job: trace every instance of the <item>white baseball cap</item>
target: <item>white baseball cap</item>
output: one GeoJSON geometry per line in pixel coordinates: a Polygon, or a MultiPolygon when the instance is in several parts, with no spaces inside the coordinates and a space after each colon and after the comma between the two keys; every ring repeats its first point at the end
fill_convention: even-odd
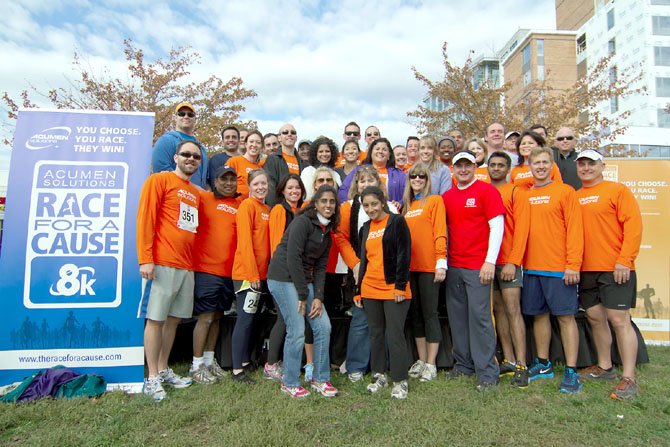
{"type": "Polygon", "coordinates": [[[593,149],[587,149],[579,152],[577,159],[583,158],[587,158],[592,160],[595,161],[601,161],[604,159],[603,155],[599,152],[593,149]]]}

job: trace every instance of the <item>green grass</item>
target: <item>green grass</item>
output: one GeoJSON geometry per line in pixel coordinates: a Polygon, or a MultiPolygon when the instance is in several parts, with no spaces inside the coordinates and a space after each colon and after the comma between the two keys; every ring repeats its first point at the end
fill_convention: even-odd
{"type": "MultiPolygon", "coordinates": [[[[233,445],[363,445],[367,446],[418,445],[570,445],[623,446],[634,445],[657,446],[670,445],[670,348],[648,347],[651,363],[640,367],[638,373],[643,393],[633,402],[617,402],[608,398],[612,383],[587,384],[583,393],[574,396],[558,393],[559,373],[554,379],[535,382],[526,390],[513,389],[506,377],[499,388],[482,394],[475,391],[475,381],[468,379],[446,382],[442,373],[431,384],[410,380],[410,394],[407,401],[392,401],[389,388],[378,395],[368,395],[365,389],[366,383],[351,384],[337,372],[333,374],[333,384],[340,389],[340,395],[332,400],[313,395],[305,400],[293,400],[281,393],[277,383],[262,380],[257,372],[258,384],[250,386],[232,383],[229,379],[212,386],[194,386],[181,390],[168,390],[169,398],[161,403],[154,403],[142,395],[126,395],[117,391],[95,400],[78,399],[70,401],[44,400],[23,405],[0,405],[0,445],[78,446],[111,445],[217,445],[222,446],[233,445]]],[[[187,365],[177,365],[177,372],[186,373],[187,365]]]]}

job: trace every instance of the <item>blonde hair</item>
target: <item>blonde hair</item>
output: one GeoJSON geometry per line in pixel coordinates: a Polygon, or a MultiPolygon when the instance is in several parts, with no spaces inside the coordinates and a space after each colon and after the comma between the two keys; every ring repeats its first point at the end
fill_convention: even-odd
{"type": "Polygon", "coordinates": [[[423,142],[430,142],[433,148],[433,157],[430,163],[425,163],[420,161],[420,155],[419,158],[419,163],[415,164],[425,164],[430,172],[434,172],[438,170],[442,165],[441,161],[439,164],[437,159],[439,155],[437,142],[435,138],[431,136],[424,136],[419,139],[419,146],[423,142]]]}
{"type": "Polygon", "coordinates": [[[529,155],[528,160],[529,163],[535,158],[542,154],[547,154],[549,157],[552,164],[554,160],[554,159],[552,150],[549,148],[544,146],[540,146],[532,149],[529,155]]]}
{"type": "Polygon", "coordinates": [[[313,191],[316,191],[316,182],[318,175],[322,172],[327,172],[330,176],[333,181],[333,184],[336,188],[340,186],[337,182],[332,169],[327,166],[321,166],[317,168],[316,167],[314,174],[312,184],[311,186],[313,191]]]}
{"type": "MultiPolygon", "coordinates": [[[[484,150],[484,154],[483,163],[486,163],[488,159],[488,146],[486,142],[482,139],[478,137],[472,137],[466,141],[463,147],[464,149],[469,150],[471,150],[469,148],[470,144],[474,142],[484,150]]],[[[474,151],[470,151],[473,152],[474,154],[474,151]]]]}
{"type": "Polygon", "coordinates": [[[365,176],[369,176],[374,178],[379,186],[383,189],[385,189],[378,172],[372,165],[360,165],[357,169],[352,180],[348,193],[348,199],[352,199],[359,194],[358,189],[358,181],[365,176]]]}
{"type": "Polygon", "coordinates": [[[412,166],[407,173],[407,178],[403,195],[403,202],[405,205],[402,210],[403,217],[409,209],[412,203],[416,200],[415,195],[411,187],[409,175],[422,174],[426,176],[426,181],[424,186],[420,193],[421,197],[419,200],[424,201],[430,194],[432,186],[429,168],[425,164],[419,163],[412,166]]]}

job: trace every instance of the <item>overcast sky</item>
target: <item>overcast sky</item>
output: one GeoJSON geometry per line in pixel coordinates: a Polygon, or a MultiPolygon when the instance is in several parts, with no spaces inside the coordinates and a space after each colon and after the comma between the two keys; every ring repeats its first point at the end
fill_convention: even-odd
{"type": "MultiPolygon", "coordinates": [[[[325,134],[340,143],[344,124],[353,119],[363,127],[375,123],[393,144],[403,143],[406,136],[416,132],[405,116],[420,103],[426,91],[411,73],[412,66],[435,80],[442,74],[441,45],[446,40],[449,44],[450,58],[458,64],[464,62],[470,49],[479,54],[500,49],[518,28],[555,29],[554,0],[463,1],[375,0],[239,1],[157,2],[153,0],[113,0],[102,2],[79,0],[48,1],[38,0],[16,0],[6,3],[0,16],[0,49],[4,62],[0,67],[0,89],[16,99],[19,91],[33,85],[42,91],[67,85],[67,79],[78,77],[72,66],[74,50],[84,55],[97,74],[106,67],[113,76],[126,76],[122,42],[127,36],[144,50],[148,60],[165,56],[171,47],[189,45],[201,55],[202,63],[192,68],[193,80],[201,80],[212,74],[226,80],[233,76],[242,77],[245,87],[256,90],[258,97],[243,103],[248,108],[241,118],[257,120],[261,132],[276,131],[283,122],[293,122],[301,139],[325,134]]],[[[2,117],[2,135],[10,135],[13,129],[2,117]]],[[[7,160],[8,148],[0,148],[0,169],[7,160]]],[[[33,101],[45,107],[49,103],[32,94],[33,101]]]]}

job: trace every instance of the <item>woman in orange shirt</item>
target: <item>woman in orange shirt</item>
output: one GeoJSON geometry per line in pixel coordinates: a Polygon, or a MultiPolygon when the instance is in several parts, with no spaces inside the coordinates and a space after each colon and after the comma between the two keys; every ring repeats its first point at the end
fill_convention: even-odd
{"type": "Polygon", "coordinates": [[[261,168],[248,173],[248,184],[250,196],[241,203],[236,216],[237,232],[237,243],[232,276],[236,293],[237,311],[237,318],[232,337],[232,346],[233,380],[246,383],[254,383],[253,379],[247,376],[246,372],[251,368],[250,357],[250,342],[254,319],[257,312],[260,299],[262,293],[267,293],[266,279],[270,256],[269,221],[270,209],[264,202],[268,189],[268,181],[267,176],[261,168]]]}
{"type": "MultiPolygon", "coordinates": [[[[520,136],[517,141],[518,164],[511,169],[510,178],[515,185],[529,189],[534,185],[534,180],[528,164],[528,159],[532,150],[537,147],[544,147],[546,143],[542,136],[533,131],[525,130],[520,136]]],[[[562,179],[559,168],[556,163],[552,163],[551,174],[551,180],[562,183],[562,179]]]]}
{"type": "MultiPolygon", "coordinates": [[[[276,197],[281,197],[281,201],[273,207],[270,213],[270,221],[269,225],[271,254],[274,253],[285,232],[298,210],[302,208],[306,194],[306,189],[299,175],[290,173],[281,179],[276,189],[276,197]]],[[[265,379],[281,381],[282,370],[278,363],[284,341],[286,330],[285,323],[275,299],[273,298],[274,304],[278,312],[269,336],[267,361],[263,371],[265,379]]]]}
{"type": "Polygon", "coordinates": [[[375,186],[365,188],[361,194],[361,201],[364,209],[370,220],[364,224],[359,234],[360,246],[360,298],[354,301],[357,307],[363,306],[368,322],[370,333],[372,382],[367,386],[368,392],[375,393],[387,386],[388,380],[386,375],[387,361],[385,341],[388,343],[391,378],[393,382],[391,398],[406,399],[408,391],[407,381],[409,362],[409,355],[404,334],[404,327],[409,307],[410,290],[409,279],[411,248],[411,237],[406,221],[401,215],[391,214],[383,189],[375,186]]]}
{"type": "Polygon", "coordinates": [[[486,183],[490,183],[490,179],[487,168],[488,152],[488,145],[480,138],[475,137],[470,139],[465,143],[464,147],[475,154],[477,167],[475,173],[475,178],[486,183]]]}
{"type": "Polygon", "coordinates": [[[237,188],[239,193],[245,198],[249,195],[248,180],[248,173],[255,169],[261,169],[263,164],[260,156],[264,146],[263,137],[259,131],[256,130],[251,132],[247,135],[245,144],[246,150],[244,154],[230,158],[225,165],[232,168],[237,172],[237,176],[238,183],[237,188]]]}
{"type": "Polygon", "coordinates": [[[408,180],[405,190],[403,214],[407,222],[412,239],[410,271],[410,281],[412,296],[410,307],[410,320],[419,358],[409,369],[409,376],[424,381],[433,380],[437,374],[436,359],[442,335],[438,315],[439,288],[446,275],[446,217],[444,203],[440,195],[431,195],[431,179],[429,171],[425,166],[419,164],[412,167],[408,172],[408,180]]]}

